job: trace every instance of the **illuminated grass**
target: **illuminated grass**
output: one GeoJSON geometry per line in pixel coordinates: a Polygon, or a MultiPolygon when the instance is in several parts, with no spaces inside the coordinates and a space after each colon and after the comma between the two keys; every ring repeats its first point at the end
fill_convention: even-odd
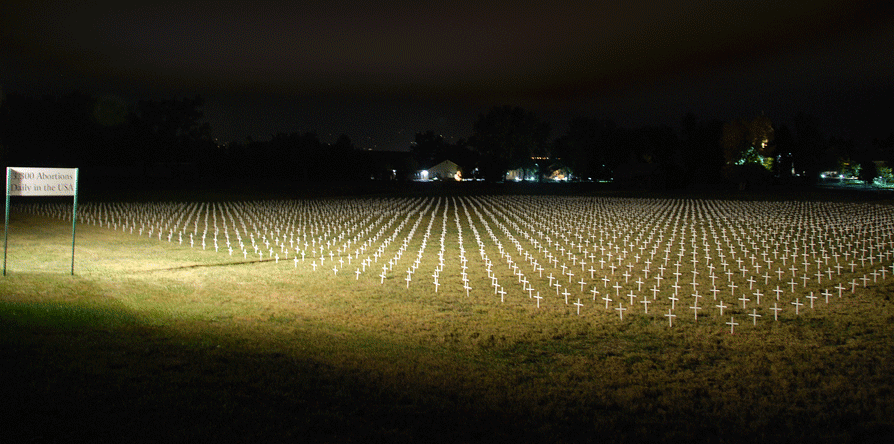
{"type": "MultiPolygon", "coordinates": [[[[21,440],[75,438],[107,440],[203,439],[223,441],[307,439],[330,441],[404,440],[409,441],[617,441],[726,440],[782,441],[813,438],[842,442],[892,434],[892,394],[891,279],[882,280],[830,304],[770,323],[766,316],[755,329],[740,309],[729,308],[741,325],[734,336],[713,312],[695,324],[683,311],[670,329],[660,309],[624,317],[589,306],[582,317],[553,293],[539,309],[517,286],[505,303],[479,283],[488,279],[480,263],[468,269],[476,290],[467,298],[461,288],[456,260],[447,261],[444,286],[436,294],[430,281],[414,280],[407,289],[401,275],[420,247],[421,233],[414,236],[401,263],[382,285],[372,272],[359,276],[318,271],[287,261],[244,262],[240,258],[85,224],[79,226],[75,277],[68,276],[67,222],[17,213],[10,236],[10,273],[0,284],[0,322],[7,380],[23,381],[2,389],[11,402],[3,412],[23,424],[13,432],[21,440]],[[49,421],[60,424],[59,433],[37,425],[49,421]]],[[[437,267],[438,240],[429,240],[418,273],[437,267]]],[[[490,241],[486,248],[508,289],[513,276],[490,241]]],[[[455,226],[448,224],[446,250],[453,259],[458,253],[455,226]]],[[[479,259],[467,227],[463,232],[470,263],[479,259]]],[[[439,235],[442,223],[438,213],[431,230],[439,235]]],[[[416,230],[424,231],[431,220],[427,215],[416,230]]]]}

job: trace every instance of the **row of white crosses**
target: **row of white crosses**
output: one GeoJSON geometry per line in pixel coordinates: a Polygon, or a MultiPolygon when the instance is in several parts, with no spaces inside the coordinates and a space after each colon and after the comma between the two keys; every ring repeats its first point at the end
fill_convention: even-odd
{"type": "MultiPolygon", "coordinates": [[[[737,284],[736,283],[732,281],[731,276],[732,273],[726,277],[729,282],[728,286],[732,290],[733,294],[735,294],[735,290],[737,286],[737,284]]],[[[696,279],[696,278],[698,271],[695,266],[693,269],[695,272],[693,275],[693,284],[694,282],[693,289],[697,288],[697,285],[700,285],[696,279]]],[[[749,290],[752,290],[754,286],[754,282],[756,281],[753,277],[749,276],[747,280],[749,286],[749,290]]],[[[671,300],[672,305],[674,301],[678,295],[678,288],[674,288],[674,295],[669,297],[671,300]]],[[[675,272],[676,275],[675,284],[680,282],[679,279],[679,273],[678,275],[679,267],[679,262],[674,262],[677,267],[677,272],[675,272]]],[[[702,308],[696,303],[692,307],[696,314],[702,308]]],[[[693,295],[695,300],[698,301],[700,297],[696,289],[693,295]]],[[[622,315],[625,310],[623,307],[624,306],[620,306],[616,309],[619,310],[619,314],[622,315]]],[[[808,280],[809,282],[809,276],[803,276],[804,280],[804,286],[806,286],[808,280]]],[[[800,302],[797,300],[792,303],[795,304],[795,310],[797,311],[800,302]]],[[[809,297],[812,303],[813,299],[817,296],[813,295],[807,295],[808,299],[809,297]]],[[[643,302],[645,307],[648,307],[648,301],[644,298],[643,302]]],[[[743,304],[748,301],[748,298],[744,297],[743,297],[739,300],[743,300],[743,304]]],[[[759,299],[761,295],[760,290],[758,290],[757,293],[757,298],[759,299]]],[[[663,270],[661,270],[661,274],[656,278],[662,279],[661,278],[663,274],[663,270]]],[[[628,277],[630,276],[625,275],[625,283],[629,281],[628,277]]],[[[648,274],[648,268],[647,268],[643,270],[644,274],[648,274]]],[[[666,254],[665,257],[665,263],[667,263],[669,258],[666,254]]],[[[562,239],[566,241],[569,239],[563,235],[559,234],[564,238],[562,239]]],[[[712,280],[717,278],[716,277],[713,273],[711,274],[712,280]]],[[[599,267],[604,269],[605,264],[601,262],[601,267],[599,267]]],[[[879,271],[882,275],[885,272],[880,269],[879,271]]],[[[629,295],[634,296],[632,291],[631,293],[630,291],[629,295]]],[[[821,279],[821,277],[817,277],[817,281],[821,279]]],[[[616,288],[620,288],[621,287],[616,284],[616,288]]],[[[745,272],[743,272],[743,279],[745,276],[745,272]]],[[[616,293],[616,297],[621,295],[617,293],[616,293]]],[[[574,248],[573,241],[571,247],[574,248]]],[[[831,271],[827,271],[831,276],[831,271]]],[[[591,273],[595,270],[590,269],[591,273]]],[[[716,300],[716,293],[714,293],[715,298],[716,300]]],[[[721,301],[720,305],[723,306],[723,304],[721,301]]],[[[603,235],[606,231],[602,231],[603,235]]],[[[604,277],[602,278],[608,280],[606,279],[608,278],[604,277]]],[[[731,252],[734,254],[735,252],[736,251],[731,252]]],[[[604,254],[603,254],[599,256],[604,256],[604,254]]],[[[630,263],[626,265],[630,266],[630,263]]],[[[653,289],[657,289],[654,286],[653,289]]],[[[826,291],[826,294],[828,294],[828,291],[826,291]]],[[[625,241],[625,246],[627,246],[626,243],[625,241]]],[[[631,297],[631,303],[632,301],[633,297],[632,299],[631,297]]],[[[549,239],[548,237],[547,235],[547,239],[549,239]]],[[[550,243],[552,242],[550,239],[550,243]]],[[[565,247],[561,247],[559,248],[563,248],[565,247]]],[[[888,251],[890,252],[890,248],[888,251]]],[[[564,272],[564,268],[563,266],[563,270],[564,272]]],[[[636,281],[640,282],[639,280],[636,281]]],[[[546,228],[549,229],[549,227],[546,228]]],[[[609,254],[611,254],[610,251],[609,254]]],[[[639,262],[638,259],[637,262],[639,262]]],[[[726,268],[726,266],[723,267],[726,268]]],[[[614,272],[614,270],[611,271],[614,272]]],[[[644,309],[647,310],[647,308],[644,309]]],[[[754,315],[754,313],[751,314],[754,315]]],[[[617,238],[616,236],[615,239],[617,238]]],[[[601,258],[600,261],[602,260],[601,258]]],[[[620,266],[620,261],[619,264],[620,266]]],[[[777,295],[778,297],[778,292],[777,295]]],[[[595,298],[595,293],[594,296],[595,298]]]]}
{"type": "MultiPolygon", "coordinates": [[[[501,301],[529,299],[534,305],[565,306],[577,313],[599,310],[624,314],[663,315],[671,326],[680,310],[690,310],[694,322],[714,311],[718,318],[730,313],[750,316],[755,323],[762,317],[778,319],[781,310],[796,315],[812,306],[888,277],[894,240],[889,207],[865,204],[773,202],[753,203],[690,200],[526,197],[505,197],[388,199],[157,204],[89,203],[81,205],[80,221],[204,249],[242,252],[243,259],[277,261],[292,254],[294,264],[334,273],[355,261],[352,277],[356,280],[381,259],[381,274],[372,274],[383,286],[408,247],[417,241],[420,247],[403,280],[408,289],[435,227],[440,247],[430,287],[439,292],[443,272],[450,260],[458,260],[463,285],[452,286],[457,293],[474,294],[469,276],[482,276],[475,286],[481,294],[499,295],[501,301]],[[467,258],[461,234],[467,226],[479,248],[479,260],[467,258]],[[452,214],[459,253],[455,258],[448,254],[447,218],[452,214]],[[421,239],[414,236],[422,220],[429,221],[421,239]],[[403,243],[393,243],[406,230],[403,243]],[[494,264],[492,256],[506,265],[494,264]]],[[[22,206],[27,211],[65,218],[65,206],[41,203],[22,206]]]]}

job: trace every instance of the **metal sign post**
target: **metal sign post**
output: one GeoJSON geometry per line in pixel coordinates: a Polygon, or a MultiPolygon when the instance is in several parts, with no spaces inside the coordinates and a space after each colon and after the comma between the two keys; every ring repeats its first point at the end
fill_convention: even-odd
{"type": "Polygon", "coordinates": [[[78,176],[79,168],[41,168],[19,167],[8,167],[6,177],[5,233],[4,242],[3,275],[6,276],[10,204],[10,196],[73,196],[72,229],[72,249],[71,274],[74,274],[75,239],[76,227],[78,176]]]}

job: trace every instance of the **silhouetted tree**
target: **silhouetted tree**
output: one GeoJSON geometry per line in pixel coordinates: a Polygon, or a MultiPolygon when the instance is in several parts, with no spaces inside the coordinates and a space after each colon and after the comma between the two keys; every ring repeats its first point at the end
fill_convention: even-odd
{"type": "Polygon", "coordinates": [[[894,162],[894,132],[891,132],[886,139],[879,139],[877,138],[872,141],[872,145],[876,148],[878,155],[878,160],[882,160],[889,163],[894,162]]]}
{"type": "Polygon", "coordinates": [[[610,132],[614,130],[614,126],[610,121],[585,118],[576,118],[569,121],[567,133],[555,141],[553,153],[555,157],[562,159],[566,165],[570,167],[576,177],[580,179],[611,179],[611,170],[614,165],[608,155],[612,150],[608,147],[610,138],[610,132]]]}
{"type": "Polygon", "coordinates": [[[547,156],[547,145],[550,129],[548,124],[539,120],[534,114],[519,107],[503,106],[493,108],[485,115],[481,115],[474,124],[473,145],[481,155],[480,166],[486,179],[491,181],[500,179],[508,169],[521,168],[535,168],[531,156],[547,156]]]}
{"type": "Polygon", "coordinates": [[[688,113],[683,117],[681,127],[681,142],[680,146],[681,154],[687,173],[687,182],[699,184],[713,184],[721,181],[721,172],[725,162],[722,147],[720,143],[722,139],[722,130],[724,123],[718,120],[704,121],[699,121],[693,113],[688,113]]]}
{"type": "Polygon", "coordinates": [[[189,164],[203,161],[203,156],[207,154],[212,145],[209,124],[201,122],[203,114],[200,108],[204,102],[200,95],[193,98],[156,100],[145,100],[138,103],[136,109],[137,123],[141,132],[142,152],[139,153],[146,171],[151,164],[164,164],[173,169],[175,177],[183,178],[184,169],[189,164]]]}
{"type": "Polygon", "coordinates": [[[423,133],[416,133],[414,140],[411,144],[411,150],[416,161],[421,165],[425,165],[430,166],[439,161],[444,160],[447,156],[449,144],[443,136],[436,134],[433,130],[429,130],[423,133]]]}
{"type": "Polygon", "coordinates": [[[330,180],[334,179],[347,180],[355,180],[359,179],[355,153],[355,148],[352,142],[348,136],[341,134],[334,143],[328,146],[328,156],[320,166],[320,170],[325,176],[321,178],[330,180]]]}
{"type": "Polygon", "coordinates": [[[795,134],[795,141],[792,152],[792,161],[795,169],[812,180],[818,179],[820,171],[827,168],[834,168],[836,165],[823,165],[821,161],[822,155],[827,148],[827,142],[820,131],[815,119],[802,113],[798,113],[793,119],[793,123],[795,134]]]}
{"type": "Polygon", "coordinates": [[[768,117],[758,116],[750,120],[734,120],[724,125],[722,141],[726,163],[730,165],[759,162],[759,157],[770,158],[776,148],[773,144],[774,136],[774,130],[768,117]]]}
{"type": "Polygon", "coordinates": [[[775,132],[775,141],[777,157],[776,168],[775,168],[777,176],[790,179],[795,174],[793,161],[794,137],[788,126],[781,124],[775,132]]]}

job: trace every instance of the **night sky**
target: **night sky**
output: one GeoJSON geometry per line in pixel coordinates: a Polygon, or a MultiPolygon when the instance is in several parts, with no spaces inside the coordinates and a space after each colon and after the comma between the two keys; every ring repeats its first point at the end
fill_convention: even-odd
{"type": "Polygon", "coordinates": [[[407,149],[415,133],[431,129],[453,140],[470,135],[475,118],[495,105],[519,105],[552,123],[554,138],[565,132],[567,120],[575,116],[609,118],[627,127],[664,124],[676,127],[687,111],[702,119],[749,118],[764,112],[775,123],[788,123],[799,111],[814,117],[828,134],[851,138],[860,143],[894,132],[894,9],[890,2],[745,0],[586,2],[498,1],[476,6],[472,2],[400,1],[385,7],[370,1],[284,1],[198,2],[133,0],[99,7],[82,1],[15,1],[0,5],[0,84],[5,93],[60,94],[77,90],[97,95],[113,95],[131,101],[200,95],[206,99],[205,114],[219,140],[267,139],[276,132],[317,131],[325,143],[345,132],[361,148],[407,149]]]}

